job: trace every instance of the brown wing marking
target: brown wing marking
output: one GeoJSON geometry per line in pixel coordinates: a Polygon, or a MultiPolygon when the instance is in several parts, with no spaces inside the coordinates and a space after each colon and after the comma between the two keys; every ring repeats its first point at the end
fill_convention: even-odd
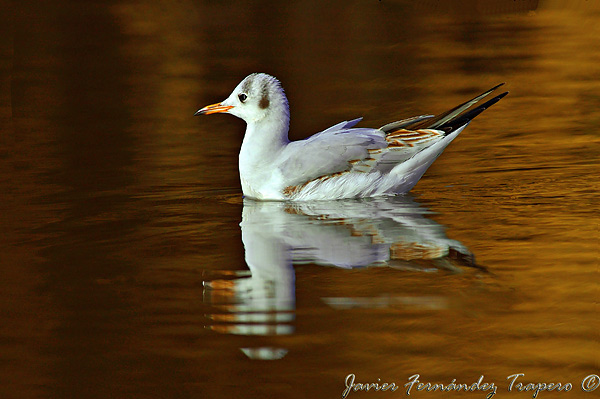
{"type": "Polygon", "coordinates": [[[288,186],[283,189],[283,194],[290,197],[298,193],[306,186],[312,182],[317,181],[322,182],[332,178],[337,177],[349,172],[350,169],[343,171],[321,176],[317,178],[307,181],[301,184],[292,186],[288,186]]]}
{"type": "Polygon", "coordinates": [[[404,129],[400,129],[395,131],[390,132],[386,137],[386,141],[388,142],[388,147],[402,147],[407,146],[411,147],[415,144],[427,141],[433,138],[441,136],[443,132],[431,129],[408,130],[404,129]]]}

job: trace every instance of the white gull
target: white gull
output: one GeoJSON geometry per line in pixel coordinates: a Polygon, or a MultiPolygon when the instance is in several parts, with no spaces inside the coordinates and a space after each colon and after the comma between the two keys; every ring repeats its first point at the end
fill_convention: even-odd
{"type": "Polygon", "coordinates": [[[473,105],[503,84],[500,84],[467,102],[437,116],[429,115],[417,116],[388,124],[378,128],[353,128],[362,118],[341,122],[304,140],[290,141],[288,135],[290,114],[287,97],[277,78],[264,73],[253,73],[240,82],[227,99],[219,103],[207,106],[197,111],[195,115],[218,113],[228,113],[243,119],[247,125],[239,157],[239,167],[241,183],[244,196],[262,200],[329,200],[380,196],[406,193],[416,184],[428,168],[458,134],[469,124],[472,119],[505,96],[507,91],[470,110],[473,105]]]}

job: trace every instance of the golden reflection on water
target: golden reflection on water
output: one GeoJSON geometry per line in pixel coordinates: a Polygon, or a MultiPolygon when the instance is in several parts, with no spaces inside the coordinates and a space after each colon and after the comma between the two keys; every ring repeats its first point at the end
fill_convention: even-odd
{"type": "MultiPolygon", "coordinates": [[[[482,374],[504,388],[507,375],[524,371],[528,380],[573,382],[573,393],[542,393],[543,397],[578,397],[578,380],[598,370],[598,210],[599,52],[599,11],[593,2],[447,2],[408,3],[385,0],[352,4],[262,3],[133,2],[28,4],[15,7],[13,46],[2,46],[0,66],[11,80],[2,109],[0,219],[4,227],[0,240],[2,268],[0,396],[5,397],[281,397],[335,397],[342,394],[344,377],[353,372],[360,381],[392,380],[402,384],[415,372],[428,381],[475,380],[482,374]],[[197,106],[224,98],[244,75],[261,70],[280,77],[292,104],[292,138],[301,138],[341,121],[364,115],[362,126],[377,126],[402,117],[441,111],[498,82],[506,81],[510,96],[475,120],[434,164],[413,192],[421,218],[445,231],[444,236],[469,248],[486,272],[459,265],[448,271],[423,258],[417,271],[390,267],[344,268],[317,265],[314,244],[303,246],[311,257],[294,261],[283,312],[264,312],[277,320],[263,325],[284,329],[285,334],[224,334],[237,325],[247,328],[263,323],[236,323],[247,291],[232,289],[251,277],[239,224],[245,208],[240,194],[236,161],[244,124],[232,118],[193,119],[197,106]]],[[[386,226],[380,216],[369,217],[345,231],[356,241],[359,232],[377,244],[386,226]]],[[[281,234],[297,232],[308,220],[282,223],[281,234]]],[[[327,224],[308,236],[317,239],[327,224]]]]}

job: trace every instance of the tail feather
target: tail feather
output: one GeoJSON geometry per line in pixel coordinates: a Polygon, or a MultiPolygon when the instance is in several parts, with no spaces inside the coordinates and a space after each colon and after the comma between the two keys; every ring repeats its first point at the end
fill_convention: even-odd
{"type": "Polygon", "coordinates": [[[493,105],[508,94],[508,92],[504,92],[481,105],[471,110],[460,115],[454,119],[448,121],[442,125],[436,128],[444,131],[447,133],[454,131],[458,128],[468,123],[477,116],[485,110],[493,105]]]}
{"type": "Polygon", "coordinates": [[[498,101],[509,92],[506,92],[500,95],[480,106],[464,114],[465,111],[505,83],[501,83],[468,101],[432,118],[429,118],[425,120],[417,120],[413,123],[403,126],[404,129],[416,130],[419,129],[434,129],[447,131],[443,128],[453,127],[453,130],[462,125],[458,125],[452,121],[462,120],[465,115],[478,109],[478,112],[471,114],[471,116],[464,124],[471,120],[484,110],[498,101]]]}

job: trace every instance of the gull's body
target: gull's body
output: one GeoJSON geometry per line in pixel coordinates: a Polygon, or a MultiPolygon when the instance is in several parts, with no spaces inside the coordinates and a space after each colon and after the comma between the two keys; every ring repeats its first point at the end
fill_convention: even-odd
{"type": "Polygon", "coordinates": [[[267,74],[260,73],[247,76],[223,102],[202,108],[195,115],[223,112],[235,115],[246,121],[247,127],[239,157],[239,167],[242,189],[245,196],[263,200],[328,200],[346,198],[357,198],[406,193],[414,186],[433,162],[474,117],[503,97],[504,93],[469,111],[466,110],[499,86],[499,85],[468,102],[438,116],[424,115],[388,124],[378,129],[353,127],[363,118],[339,123],[306,139],[290,142],[288,138],[289,120],[289,110],[287,98],[278,80],[267,74]]]}

